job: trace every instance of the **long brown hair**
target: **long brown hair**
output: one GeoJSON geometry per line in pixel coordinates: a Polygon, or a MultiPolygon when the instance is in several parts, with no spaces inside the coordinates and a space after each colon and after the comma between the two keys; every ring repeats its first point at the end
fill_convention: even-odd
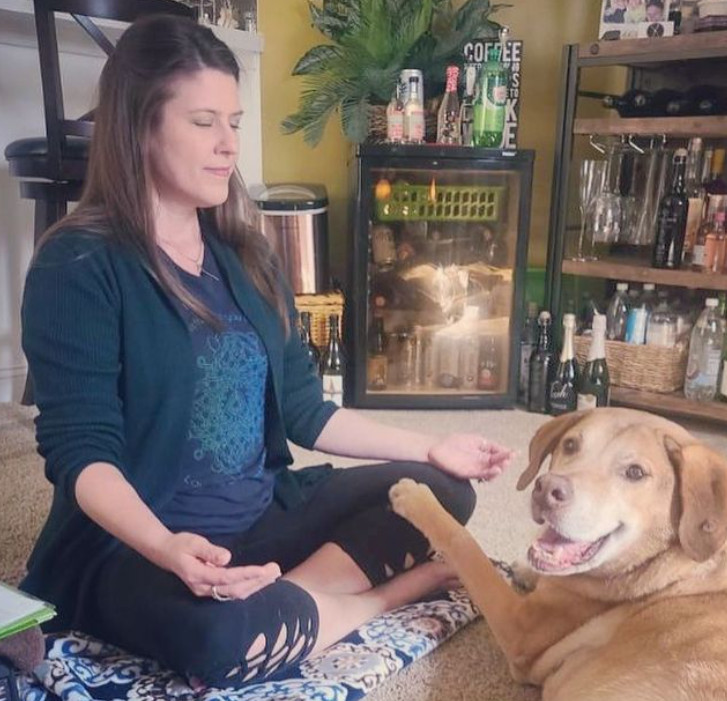
{"type": "MultiPolygon", "coordinates": [[[[172,96],[172,85],[175,80],[205,68],[211,68],[232,76],[239,84],[239,67],[233,52],[208,29],[186,18],[165,15],[152,15],[136,21],[122,35],[102,71],[86,180],[81,199],[76,209],[44,234],[40,245],[60,229],[81,228],[106,236],[135,250],[161,286],[207,322],[218,328],[215,316],[183,286],[175,272],[166,264],[155,242],[151,201],[150,137],[161,118],[162,107],[172,96]]],[[[239,172],[235,169],[226,203],[203,211],[203,217],[212,220],[211,233],[235,250],[256,288],[277,312],[287,335],[289,326],[286,300],[279,281],[279,261],[261,232],[257,208],[248,195],[239,172]]]]}

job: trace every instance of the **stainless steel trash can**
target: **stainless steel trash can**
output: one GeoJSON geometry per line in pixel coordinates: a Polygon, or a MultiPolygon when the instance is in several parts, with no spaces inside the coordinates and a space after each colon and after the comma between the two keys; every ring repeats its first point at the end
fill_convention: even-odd
{"type": "Polygon", "coordinates": [[[295,294],[316,294],[329,291],[328,200],[325,186],[285,183],[267,186],[251,193],[261,211],[263,231],[281,260],[289,282],[295,294]]]}

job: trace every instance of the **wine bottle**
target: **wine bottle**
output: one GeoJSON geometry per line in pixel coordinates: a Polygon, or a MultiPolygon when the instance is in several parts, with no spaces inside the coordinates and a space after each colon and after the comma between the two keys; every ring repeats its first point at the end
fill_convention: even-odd
{"type": "Polygon", "coordinates": [[[529,377],[529,370],[531,358],[534,351],[537,346],[538,336],[538,305],[534,302],[528,302],[527,315],[522,330],[520,341],[520,367],[518,389],[518,398],[526,407],[528,403],[529,377]]]}
{"type": "Polygon", "coordinates": [[[369,351],[367,366],[367,378],[368,386],[370,390],[380,391],[386,389],[388,380],[388,359],[386,353],[386,339],[384,329],[384,319],[380,316],[375,316],[370,336],[369,351]]]}
{"type": "Polygon", "coordinates": [[[577,404],[579,373],[574,351],[574,341],[576,318],[571,314],[565,314],[563,318],[564,337],[560,360],[549,388],[549,397],[550,413],[556,416],[576,410],[577,404]]]}
{"type": "Polygon", "coordinates": [[[605,353],[606,317],[600,314],[594,317],[592,338],[587,362],[578,382],[577,410],[608,406],[610,402],[610,378],[605,353]]]}
{"type": "Polygon", "coordinates": [[[311,313],[304,310],[301,314],[300,336],[307,352],[309,359],[314,366],[317,372],[320,373],[320,367],[321,355],[319,350],[312,339],[311,326],[311,313]]]}
{"type": "Polygon", "coordinates": [[[438,111],[437,130],[437,143],[449,145],[461,144],[460,123],[460,107],[457,90],[459,73],[459,68],[455,66],[448,66],[446,70],[446,90],[438,111]]]}
{"type": "Polygon", "coordinates": [[[699,85],[689,89],[686,93],[686,97],[689,101],[691,114],[702,116],[723,115],[727,110],[727,90],[709,85],[699,85]]]}
{"type": "Polygon", "coordinates": [[[657,224],[656,237],[652,260],[653,267],[676,269],[681,267],[689,203],[685,191],[685,168],[687,153],[686,149],[677,149],[674,158],[674,173],[671,187],[668,193],[662,198],[657,215],[657,224]]]}
{"type": "Polygon", "coordinates": [[[387,124],[387,141],[391,143],[400,143],[404,141],[404,106],[400,97],[401,86],[398,81],[391,100],[386,110],[387,124]]]}
{"type": "Polygon", "coordinates": [[[545,414],[549,412],[549,391],[554,365],[554,357],[552,349],[551,332],[551,316],[549,312],[545,311],[540,313],[538,322],[539,328],[538,344],[530,360],[529,374],[528,411],[545,414]]]}
{"type": "Polygon", "coordinates": [[[343,381],[345,362],[340,338],[339,325],[339,316],[332,313],[329,317],[329,340],[321,364],[321,372],[323,383],[323,398],[328,401],[332,401],[339,406],[343,406],[343,381]]]}
{"type": "Polygon", "coordinates": [[[601,97],[603,106],[616,110],[620,116],[625,118],[636,117],[652,116],[653,108],[653,96],[649,91],[635,89],[628,91],[621,96],[596,93],[582,93],[586,96],[601,97]]]}

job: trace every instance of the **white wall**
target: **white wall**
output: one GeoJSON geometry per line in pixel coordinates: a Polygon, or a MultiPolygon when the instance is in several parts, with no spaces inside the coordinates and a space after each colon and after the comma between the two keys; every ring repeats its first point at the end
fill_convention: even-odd
{"type": "MultiPolygon", "coordinates": [[[[19,198],[19,180],[9,175],[7,162],[0,156],[0,402],[18,400],[22,394],[26,365],[20,346],[20,307],[24,277],[32,251],[33,239],[34,202],[19,198]]],[[[4,152],[6,145],[16,139],[44,135],[44,124],[38,58],[33,27],[32,4],[27,0],[0,0],[0,155],[4,152]]],[[[261,37],[231,30],[215,30],[232,47],[242,64],[241,97],[244,111],[241,132],[240,170],[248,185],[262,183],[260,68],[261,37]]],[[[63,50],[62,71],[66,111],[69,117],[79,116],[91,108],[96,85],[104,60],[99,51],[89,46],[87,39],[68,21],[59,30],[63,50]]],[[[112,23],[111,38],[119,35],[123,27],[112,23]]]]}

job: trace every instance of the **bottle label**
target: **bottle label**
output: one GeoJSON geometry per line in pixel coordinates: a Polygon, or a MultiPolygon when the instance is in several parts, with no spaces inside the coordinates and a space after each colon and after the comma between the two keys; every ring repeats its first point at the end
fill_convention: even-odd
{"type": "Polygon", "coordinates": [[[684,246],[684,253],[690,253],[693,251],[698,231],[701,221],[703,202],[702,198],[689,198],[688,203],[688,210],[684,246]]]}
{"type": "Polygon", "coordinates": [[[573,387],[556,381],[551,387],[550,394],[550,406],[552,415],[557,415],[576,410],[577,404],[577,395],[573,387]]]}
{"type": "Polygon", "coordinates": [[[343,379],[341,375],[324,374],[322,375],[323,391],[323,397],[325,401],[332,401],[340,407],[343,407],[343,379]]]}
{"type": "Polygon", "coordinates": [[[697,244],[693,247],[692,256],[692,264],[697,267],[703,267],[705,259],[705,246],[702,244],[697,244]]]}
{"type": "Polygon", "coordinates": [[[593,409],[597,407],[597,399],[596,395],[590,394],[585,394],[579,393],[577,400],[577,410],[584,410],[593,409]]]}
{"type": "Polygon", "coordinates": [[[626,342],[632,344],[641,345],[645,344],[648,318],[648,310],[644,307],[631,309],[628,317],[626,331],[626,342]]]}
{"type": "Polygon", "coordinates": [[[530,361],[533,350],[532,344],[528,343],[522,343],[521,346],[520,367],[519,386],[521,396],[525,396],[528,389],[530,361]]]}
{"type": "Polygon", "coordinates": [[[397,110],[387,115],[387,141],[395,143],[402,142],[404,138],[404,116],[403,112],[397,110]]]}
{"type": "Polygon", "coordinates": [[[418,143],[424,141],[425,131],[425,121],[423,109],[420,107],[411,109],[407,114],[405,121],[405,137],[406,141],[418,143]]]}

